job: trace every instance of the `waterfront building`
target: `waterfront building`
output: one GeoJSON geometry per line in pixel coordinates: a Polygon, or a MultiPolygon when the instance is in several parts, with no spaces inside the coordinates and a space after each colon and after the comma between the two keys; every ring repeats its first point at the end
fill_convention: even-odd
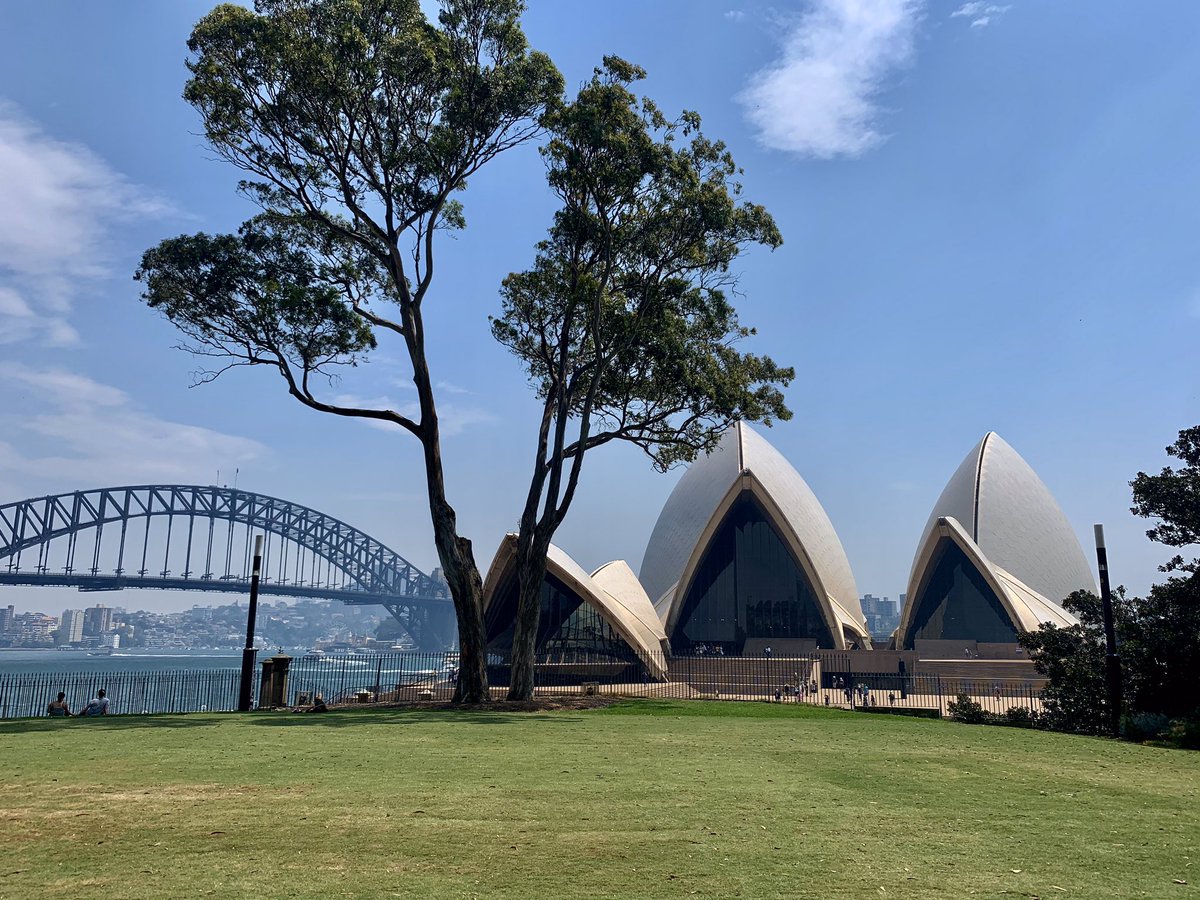
{"type": "Polygon", "coordinates": [[[63,611],[60,621],[59,632],[60,643],[80,643],[83,639],[84,611],[76,609],[68,609],[63,611]]]}
{"type": "Polygon", "coordinates": [[[84,610],[83,631],[84,636],[99,636],[111,630],[113,609],[101,605],[84,610]]]}
{"type": "Polygon", "coordinates": [[[712,453],[696,461],[681,478],[658,516],[641,565],[640,580],[657,611],[674,654],[714,649],[727,655],[758,655],[770,647],[777,653],[870,646],[870,638],[847,557],[827,514],[805,481],[772,445],[741,421],[728,429],[712,453]]]}
{"type": "Polygon", "coordinates": [[[972,449],[946,485],[927,522],[914,559],[896,641],[896,647],[955,656],[1015,651],[1017,631],[1034,630],[1044,621],[1064,626],[1078,622],[1061,604],[1075,590],[1097,588],[1078,538],[1050,491],[1021,456],[992,431],[972,449]]]}

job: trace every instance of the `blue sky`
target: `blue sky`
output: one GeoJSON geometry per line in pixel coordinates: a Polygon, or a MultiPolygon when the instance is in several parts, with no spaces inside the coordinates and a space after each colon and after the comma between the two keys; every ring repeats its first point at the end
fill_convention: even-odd
{"type": "MultiPolygon", "coordinates": [[[[740,313],[760,334],[746,345],[798,370],[787,397],[796,417],[766,433],[812,486],[840,533],[861,591],[895,597],[903,588],[922,525],[947,478],[986,430],[997,430],[1043,477],[1090,550],[1091,523],[1106,523],[1115,580],[1142,592],[1168,552],[1144,539],[1146,524],[1128,515],[1130,477],[1166,464],[1163,447],[1200,418],[1200,253],[1200,124],[1194,99],[1200,94],[1200,4],[1012,0],[1001,4],[899,0],[607,0],[603,3],[532,0],[524,23],[533,45],[551,55],[574,87],[610,52],[648,69],[644,90],[666,110],[696,109],[745,169],[746,195],[772,210],[786,244],[742,259],[740,313]]],[[[131,275],[144,248],[180,232],[233,230],[251,211],[233,193],[238,174],[205,151],[196,115],[180,98],[189,28],[212,4],[150,0],[86,3],[7,4],[0,16],[0,443],[0,501],[103,484],[228,481],[307,504],[361,526],[427,570],[435,566],[417,444],[405,435],[312,413],[290,400],[268,372],[241,371],[189,390],[193,359],[175,349],[175,332],[141,304],[131,275]]],[[[487,333],[501,277],[526,266],[554,208],[532,146],[495,163],[464,194],[469,229],[443,246],[430,324],[432,364],[443,389],[449,494],[485,568],[504,530],[514,528],[531,457],[534,403],[517,366],[487,333]]],[[[632,448],[607,448],[590,456],[579,496],[557,542],[588,568],[622,557],[637,568],[656,515],[680,473],[657,475],[632,448]]],[[[332,391],[402,406],[412,399],[398,349],[387,347],[332,391]]],[[[6,590],[7,602],[48,609],[79,604],[79,595],[6,590]]],[[[127,606],[188,606],[202,597],[114,596],[127,606]]]]}

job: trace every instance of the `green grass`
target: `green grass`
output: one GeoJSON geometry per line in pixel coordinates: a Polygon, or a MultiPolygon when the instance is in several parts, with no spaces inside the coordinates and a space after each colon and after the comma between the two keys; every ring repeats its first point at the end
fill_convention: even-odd
{"type": "Polygon", "coordinates": [[[502,712],[341,711],[322,716],[279,714],[170,716],[0,723],[0,897],[81,897],[721,897],[1200,897],[1200,754],[1028,731],[753,703],[677,703],[642,701],[601,710],[528,714],[502,712]]]}

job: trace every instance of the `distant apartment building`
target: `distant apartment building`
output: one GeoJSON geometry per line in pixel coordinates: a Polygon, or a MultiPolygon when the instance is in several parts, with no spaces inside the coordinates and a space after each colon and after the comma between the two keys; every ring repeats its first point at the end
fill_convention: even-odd
{"type": "Polygon", "coordinates": [[[4,634],[10,631],[13,626],[15,618],[15,609],[13,605],[9,605],[5,608],[0,608],[0,634],[4,634]]]}
{"type": "Polygon", "coordinates": [[[112,609],[100,605],[83,610],[84,617],[83,622],[83,636],[99,636],[112,630],[112,609]]]}
{"type": "MultiPolygon", "coordinates": [[[[869,629],[874,640],[887,639],[899,624],[899,613],[900,605],[886,597],[876,597],[868,593],[860,599],[860,604],[869,629]]],[[[903,603],[903,595],[900,602],[903,603]]]]}
{"type": "Polygon", "coordinates": [[[14,619],[14,627],[10,629],[10,637],[14,638],[19,645],[30,646],[50,646],[53,642],[53,632],[58,628],[59,620],[55,617],[40,613],[32,612],[16,615],[14,619]]]}
{"type": "Polygon", "coordinates": [[[83,640],[84,632],[84,610],[68,609],[63,611],[59,628],[59,637],[60,643],[78,643],[83,640]]]}

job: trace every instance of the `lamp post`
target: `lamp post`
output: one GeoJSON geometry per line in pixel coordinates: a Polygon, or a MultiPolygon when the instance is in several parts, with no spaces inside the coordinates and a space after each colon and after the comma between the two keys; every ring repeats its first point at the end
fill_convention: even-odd
{"type": "Polygon", "coordinates": [[[1105,674],[1111,733],[1115,736],[1119,735],[1122,703],[1121,676],[1121,667],[1116,645],[1109,574],[1103,526],[1096,523],[1094,530],[1100,582],[1106,650],[1105,657],[1105,674]]]}
{"type": "Polygon", "coordinates": [[[243,651],[238,709],[243,713],[251,710],[252,686],[256,657],[254,642],[258,594],[262,560],[262,552],[263,536],[258,534],[255,538],[255,546],[251,579],[247,626],[246,643],[243,651]]]}

